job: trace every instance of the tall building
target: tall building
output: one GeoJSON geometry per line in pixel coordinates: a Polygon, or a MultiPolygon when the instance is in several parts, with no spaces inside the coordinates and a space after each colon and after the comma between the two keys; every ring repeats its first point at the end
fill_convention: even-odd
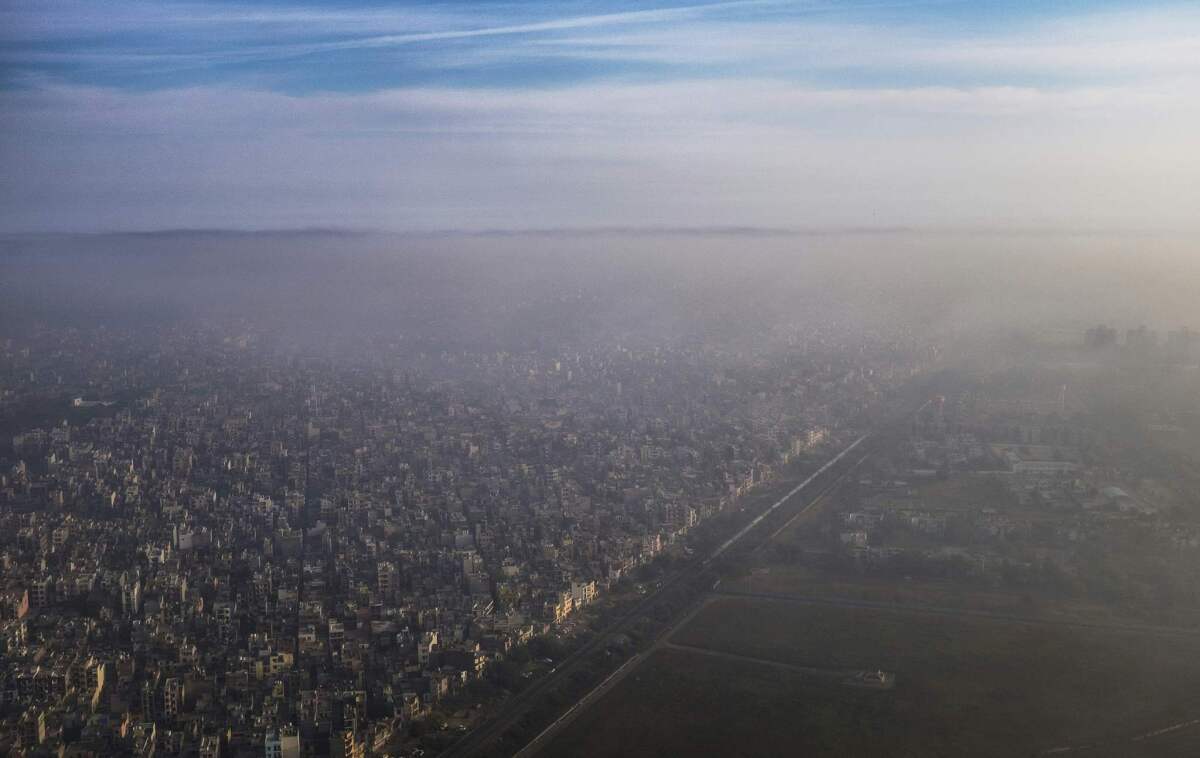
{"type": "Polygon", "coordinates": [[[271,730],[267,732],[264,743],[264,758],[300,758],[300,740],[298,732],[294,726],[288,725],[275,730],[271,730]]]}

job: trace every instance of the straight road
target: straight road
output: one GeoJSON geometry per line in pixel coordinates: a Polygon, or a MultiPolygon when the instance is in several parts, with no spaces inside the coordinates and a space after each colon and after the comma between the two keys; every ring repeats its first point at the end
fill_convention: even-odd
{"type": "MultiPolygon", "coordinates": [[[[822,479],[828,477],[849,454],[863,446],[869,435],[863,435],[854,440],[815,472],[797,485],[717,548],[702,561],[694,561],[664,581],[660,587],[637,602],[609,627],[559,663],[554,672],[543,676],[502,705],[496,716],[476,728],[442,753],[440,758],[465,758],[485,749],[524,718],[540,696],[551,691],[577,670],[590,655],[606,648],[615,636],[623,632],[653,609],[656,603],[674,589],[701,578],[708,570],[712,562],[750,535],[774,513],[822,479]]],[[[573,719],[585,701],[589,702],[601,693],[603,688],[620,680],[613,674],[578,701],[573,708],[557,720],[527,747],[534,749],[555,731],[573,719]]],[[[842,480],[847,472],[842,472],[832,483],[826,484],[808,506],[842,480]]],[[[672,625],[664,632],[671,633],[678,627],[678,623],[672,625]]],[[[621,669],[628,673],[637,664],[621,669]]],[[[525,748],[517,754],[527,755],[525,748]]]]}
{"type": "MultiPolygon", "coordinates": [[[[601,649],[645,614],[670,591],[688,581],[697,581],[709,574],[711,563],[749,535],[756,535],[762,543],[774,537],[796,518],[812,508],[870,455],[868,443],[874,435],[866,434],[857,438],[814,473],[792,489],[700,562],[696,560],[663,582],[661,586],[638,602],[609,627],[559,664],[553,673],[543,676],[525,690],[509,699],[491,720],[481,725],[443,752],[439,758],[463,758],[474,755],[499,739],[528,713],[538,697],[550,691],[578,669],[587,656],[601,649]],[[802,495],[822,477],[828,478],[832,472],[838,475],[828,483],[795,514],[768,536],[757,534],[757,529],[785,504],[802,495]],[[847,470],[837,472],[837,466],[856,449],[865,454],[847,470]]],[[[586,704],[592,702],[636,668],[646,655],[661,644],[704,605],[701,597],[659,635],[650,650],[635,656],[585,695],[526,746],[515,754],[524,757],[534,753],[581,712],[586,704]]],[[[915,416],[933,401],[927,399],[917,409],[888,414],[886,418],[876,420],[878,429],[890,428],[900,421],[915,416]]]]}
{"type": "Polygon", "coordinates": [[[854,441],[811,475],[797,485],[719,547],[704,561],[703,566],[707,566],[714,560],[739,541],[779,508],[808,487],[815,480],[837,465],[842,459],[868,439],[869,435],[862,435],[854,441]]]}
{"type": "MultiPolygon", "coordinates": [[[[513,756],[516,758],[530,758],[549,743],[553,737],[565,728],[592,703],[618,684],[642,662],[660,648],[671,648],[709,655],[726,656],[722,652],[674,644],[669,641],[678,629],[682,628],[714,598],[710,594],[700,597],[668,627],[661,631],[649,649],[633,657],[582,698],[513,756]]],[[[733,540],[728,541],[714,551],[701,565],[702,569],[763,521],[765,516],[803,491],[822,473],[827,472],[833,464],[842,460],[845,454],[858,447],[864,441],[865,435],[843,450],[816,473],[806,479],[769,508],[767,512],[752,521],[751,526],[738,532],[733,540]]],[[[760,548],[797,519],[819,505],[828,494],[837,487],[870,456],[864,455],[825,486],[778,529],[762,540],[755,548],[760,548]]],[[[790,667],[799,673],[827,676],[831,674],[828,670],[814,669],[801,671],[802,667],[790,667]]],[[[836,674],[843,677],[854,675],[856,671],[843,671],[836,674]]],[[[776,662],[754,659],[755,662],[776,665],[776,662]]],[[[789,664],[777,664],[787,668],[789,664]]]]}
{"type": "MultiPolygon", "coordinates": [[[[760,548],[783,531],[797,519],[818,506],[826,495],[838,486],[871,455],[869,440],[875,436],[869,433],[859,437],[841,450],[820,468],[789,491],[705,558],[703,562],[686,568],[646,600],[650,600],[685,578],[700,578],[714,561],[749,535],[754,533],[758,540],[755,549],[760,548]],[[829,481],[795,513],[768,535],[757,534],[756,530],[783,506],[810,489],[816,481],[835,473],[836,477],[829,481]],[[863,454],[848,468],[836,469],[855,449],[863,454]]],[[[711,596],[699,598],[667,628],[660,633],[650,649],[636,656],[586,694],[515,755],[524,758],[535,754],[584,710],[586,705],[596,700],[636,668],[644,658],[660,647],[666,645],[673,634],[702,609],[711,596]]],[[[889,414],[885,419],[877,419],[879,429],[890,429],[899,422],[914,417],[933,401],[926,399],[918,408],[889,414]]],[[[623,619],[601,636],[609,639],[628,623],[623,619]]],[[[560,665],[558,675],[564,673],[560,665]]]]}

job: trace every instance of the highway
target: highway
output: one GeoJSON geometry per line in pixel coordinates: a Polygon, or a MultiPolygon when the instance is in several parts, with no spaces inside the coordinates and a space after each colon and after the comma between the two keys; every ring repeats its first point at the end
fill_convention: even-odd
{"type": "MultiPolygon", "coordinates": [[[[717,596],[706,594],[696,598],[689,609],[676,615],[675,621],[659,633],[654,644],[648,649],[634,656],[582,698],[519,751],[513,758],[527,758],[534,755],[560,731],[566,727],[589,705],[615,686],[626,676],[637,668],[636,664],[649,657],[654,651],[664,648],[685,649],[670,642],[671,637],[717,596]]],[[[839,485],[869,457],[865,455],[849,467],[845,469],[782,525],[759,543],[755,549],[760,549],[799,518],[819,505],[829,493],[839,485]]],[[[799,493],[799,488],[794,488],[781,501],[785,501],[799,493]]],[[[727,542],[717,550],[723,552],[731,543],[727,542]]],[[[805,480],[804,486],[810,485],[814,477],[805,480]]],[[[715,550],[704,565],[718,554],[715,550]]],[[[763,522],[761,517],[755,520],[755,525],[763,522]]],[[[738,534],[743,536],[750,530],[743,530],[738,534]]],[[[714,591],[719,582],[713,585],[714,591]]]]}
{"type": "MultiPolygon", "coordinates": [[[[771,519],[772,514],[820,481],[825,485],[805,506],[810,507],[854,469],[862,459],[833,479],[829,476],[838,471],[837,467],[849,454],[863,445],[870,435],[862,435],[852,442],[714,550],[702,561],[694,561],[666,579],[658,588],[638,601],[607,628],[559,663],[553,672],[543,676],[504,703],[494,717],[477,727],[442,753],[442,758],[461,758],[474,755],[488,747],[527,715],[540,696],[554,689],[576,671],[590,655],[607,647],[610,641],[648,613],[664,597],[674,589],[704,576],[714,561],[771,519]]],[[[638,664],[646,653],[633,657],[580,699],[516,755],[526,755],[536,750],[541,742],[571,720],[584,707],[638,664]]],[[[678,621],[669,625],[657,639],[662,639],[678,626],[678,621]]],[[[680,613],[677,618],[685,617],[690,614],[680,613]]]]}
{"type": "Polygon", "coordinates": [[[812,474],[783,496],[713,552],[704,562],[704,566],[708,565],[755,528],[763,521],[793,497],[803,491],[816,479],[828,471],[867,439],[869,435],[862,435],[812,474]]]}

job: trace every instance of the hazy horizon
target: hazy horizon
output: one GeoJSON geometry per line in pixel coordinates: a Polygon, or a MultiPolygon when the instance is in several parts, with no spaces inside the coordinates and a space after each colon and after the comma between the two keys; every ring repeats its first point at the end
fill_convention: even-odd
{"type": "Polygon", "coordinates": [[[464,233],[390,233],[338,230],[253,232],[198,230],[148,233],[13,235],[0,238],[0,270],[8,295],[2,309],[10,323],[74,308],[89,321],[135,306],[145,315],[189,312],[193,317],[222,312],[278,320],[286,316],[308,323],[339,324],[348,331],[380,329],[379,317],[404,329],[417,315],[403,315],[409,295],[431,298],[429,307],[450,313],[475,305],[487,312],[508,309],[507,297],[550,302],[562,294],[580,293],[604,303],[574,312],[572,323],[601,325],[636,302],[636,311],[655,314],[650,322],[688,318],[741,301],[771,308],[762,325],[832,312],[867,323],[900,325],[962,336],[1062,328],[1081,330],[1101,322],[1125,329],[1144,324],[1163,331],[1200,323],[1192,282],[1200,275],[1200,260],[1190,254],[1190,238],[1167,235],[1105,235],[1034,232],[983,233],[900,230],[798,232],[737,229],[546,229],[464,233]],[[678,292],[674,299],[661,299],[662,292],[678,292]]]}

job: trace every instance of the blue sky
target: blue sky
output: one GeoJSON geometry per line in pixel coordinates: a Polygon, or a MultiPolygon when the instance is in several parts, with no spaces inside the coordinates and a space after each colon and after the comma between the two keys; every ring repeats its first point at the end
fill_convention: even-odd
{"type": "Polygon", "coordinates": [[[1177,229],[1194,223],[1190,200],[1199,190],[1200,10],[1195,4],[1131,2],[748,2],[672,3],[589,2],[265,3],[104,0],[8,1],[0,6],[0,155],[9,167],[0,178],[0,231],[337,226],[408,230],[545,227],[734,225],[803,227],[872,225],[1177,229]]]}

